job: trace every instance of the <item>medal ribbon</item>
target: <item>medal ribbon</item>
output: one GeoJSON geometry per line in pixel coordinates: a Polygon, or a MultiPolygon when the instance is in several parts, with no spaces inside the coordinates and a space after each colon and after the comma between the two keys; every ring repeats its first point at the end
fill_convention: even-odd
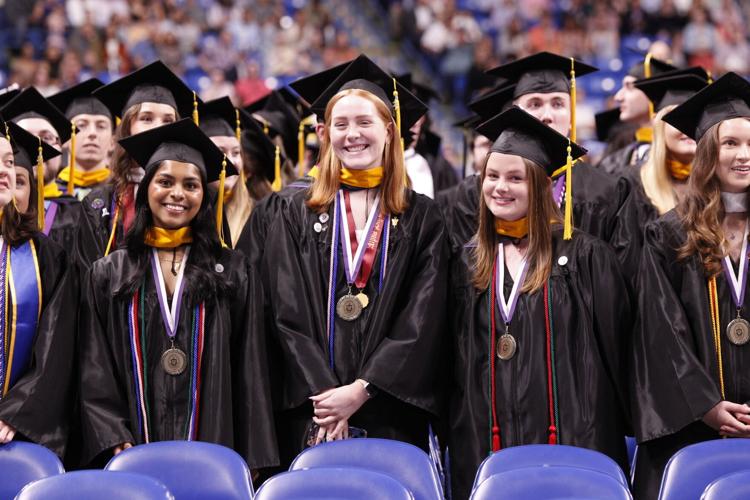
{"type": "Polygon", "coordinates": [[[171,308],[169,308],[165,283],[161,268],[158,261],[158,253],[156,248],[152,248],[152,257],[151,261],[154,280],[157,287],[157,292],[160,309],[166,332],[172,342],[174,342],[179,318],[180,308],[183,296],[184,286],[184,273],[189,255],[190,247],[186,246],[182,264],[178,273],[171,308]]]}
{"type": "Polygon", "coordinates": [[[748,264],[748,239],[750,224],[746,224],[745,231],[744,231],[742,248],[740,254],[740,259],[738,272],[736,276],[729,255],[725,256],[722,262],[726,278],[732,292],[732,296],[738,310],[742,308],[747,284],[748,264]]]}
{"type": "Polygon", "coordinates": [[[510,296],[506,302],[504,295],[504,280],[505,276],[504,253],[504,245],[500,242],[498,249],[495,277],[497,281],[497,288],[496,299],[503,319],[506,325],[511,322],[517,303],[521,286],[525,278],[528,261],[524,258],[521,264],[521,268],[519,272],[516,280],[513,285],[510,296]]]}
{"type": "Polygon", "coordinates": [[[567,175],[563,174],[556,180],[555,180],[552,191],[553,200],[558,207],[561,207],[563,202],[565,192],[566,176],[567,175]]]}
{"type": "Polygon", "coordinates": [[[359,246],[356,236],[356,229],[350,204],[348,191],[339,190],[339,203],[344,205],[346,212],[346,217],[341,219],[340,237],[345,254],[344,265],[347,282],[351,287],[352,283],[361,290],[365,287],[371,273],[378,245],[385,221],[385,216],[380,210],[380,194],[376,196],[374,205],[371,209],[366,222],[364,244],[359,246]]]}

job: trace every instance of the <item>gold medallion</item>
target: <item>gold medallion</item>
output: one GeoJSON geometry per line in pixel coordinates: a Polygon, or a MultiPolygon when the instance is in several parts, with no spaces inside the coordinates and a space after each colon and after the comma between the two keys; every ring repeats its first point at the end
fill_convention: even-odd
{"type": "Polygon", "coordinates": [[[362,303],[355,296],[348,294],[339,299],[336,306],[337,315],[342,319],[348,321],[352,321],[356,319],[360,316],[363,309],[362,303]]]}
{"type": "Polygon", "coordinates": [[[356,295],[357,300],[361,303],[362,307],[362,308],[366,308],[369,304],[369,299],[368,297],[365,293],[361,292],[360,293],[356,295]]]}
{"type": "Polygon", "coordinates": [[[515,338],[511,335],[506,333],[501,336],[497,345],[497,356],[502,360],[510,360],[515,354],[517,348],[517,344],[515,338]]]}
{"type": "Polygon", "coordinates": [[[179,375],[184,372],[187,364],[187,356],[182,350],[172,347],[164,352],[161,357],[161,363],[165,372],[171,375],[179,375]]]}
{"type": "Polygon", "coordinates": [[[744,319],[740,318],[736,318],[727,325],[726,334],[730,342],[736,345],[743,345],[750,341],[750,323],[744,319]]]}

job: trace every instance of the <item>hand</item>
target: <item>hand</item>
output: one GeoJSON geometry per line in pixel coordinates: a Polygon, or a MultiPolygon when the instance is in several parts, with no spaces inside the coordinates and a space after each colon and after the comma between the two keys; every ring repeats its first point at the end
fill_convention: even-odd
{"type": "Polygon", "coordinates": [[[727,401],[721,401],[705,414],[702,420],[708,425],[719,432],[722,436],[737,437],[750,437],[750,407],[744,404],[738,404],[727,401]]]}
{"type": "Polygon", "coordinates": [[[333,424],[338,421],[347,420],[366,402],[369,397],[362,384],[356,381],[351,384],[332,389],[310,398],[313,401],[314,413],[313,421],[320,426],[328,426],[333,424]]]}
{"type": "Polygon", "coordinates": [[[348,426],[348,420],[340,420],[342,421],[337,421],[327,426],[320,426],[316,438],[314,445],[317,445],[325,441],[331,441],[347,439],[349,437],[348,426]]]}
{"type": "Polygon", "coordinates": [[[133,444],[129,442],[126,442],[113,448],[113,453],[115,457],[117,455],[126,449],[133,447],[133,444]]]}
{"type": "Polygon", "coordinates": [[[13,440],[16,432],[16,429],[12,426],[1,420],[0,421],[0,443],[5,444],[13,440]]]}

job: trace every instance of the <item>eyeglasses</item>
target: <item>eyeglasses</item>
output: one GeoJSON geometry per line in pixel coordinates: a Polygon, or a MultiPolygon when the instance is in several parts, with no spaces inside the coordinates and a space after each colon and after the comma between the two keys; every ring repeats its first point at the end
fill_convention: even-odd
{"type": "Polygon", "coordinates": [[[61,143],[59,137],[49,133],[43,133],[39,135],[39,136],[41,140],[49,145],[53,146],[57,146],[61,145],[61,143]]]}

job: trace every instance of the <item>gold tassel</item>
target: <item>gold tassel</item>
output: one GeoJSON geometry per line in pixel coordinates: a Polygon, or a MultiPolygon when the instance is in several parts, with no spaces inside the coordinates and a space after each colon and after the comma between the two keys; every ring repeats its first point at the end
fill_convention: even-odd
{"type": "Polygon", "coordinates": [[[7,142],[11,142],[11,138],[8,125],[7,122],[2,122],[4,123],[5,131],[5,138],[9,141],[7,142]]]}
{"type": "Polygon", "coordinates": [[[280,150],[278,144],[275,149],[274,170],[274,179],[272,185],[272,190],[276,192],[280,191],[282,187],[281,173],[280,150]]]}
{"type": "Polygon", "coordinates": [[[235,132],[236,138],[239,142],[241,139],[241,123],[239,109],[235,108],[235,120],[236,118],[235,127],[235,132]]]}
{"type": "Polygon", "coordinates": [[[712,74],[710,70],[706,70],[707,76],[707,82],[709,85],[713,83],[713,79],[712,74]]]}
{"type": "Polygon", "coordinates": [[[222,163],[222,167],[219,178],[218,195],[216,210],[216,223],[217,231],[222,247],[227,248],[223,235],[223,217],[224,195],[226,172],[226,155],[223,156],[222,163]]]}
{"type": "Polygon", "coordinates": [[[192,118],[195,124],[199,126],[199,124],[198,101],[196,92],[194,90],[193,93],[193,105],[192,118]]]}
{"type": "Polygon", "coordinates": [[[41,138],[39,138],[38,154],[37,159],[37,200],[38,224],[40,231],[44,230],[45,211],[44,208],[44,169],[43,150],[41,138]]]}
{"type": "Polygon", "coordinates": [[[298,177],[301,178],[305,175],[304,168],[305,139],[304,133],[305,120],[301,120],[299,124],[298,131],[298,177]]]}
{"type": "Polygon", "coordinates": [[[73,197],[74,193],[74,180],[75,162],[76,156],[75,152],[76,146],[76,129],[75,125],[71,122],[70,154],[69,171],[69,178],[67,184],[67,194],[73,197]]]}
{"type": "Polygon", "coordinates": [[[564,231],[563,236],[564,240],[568,240],[572,239],[573,222],[572,211],[572,148],[570,138],[569,140],[567,150],[567,155],[565,189],[565,201],[564,224],[564,231]]]}
{"type": "Polygon", "coordinates": [[[121,118],[117,116],[115,118],[115,126],[118,127],[120,126],[121,122],[121,118]]]}
{"type": "Polygon", "coordinates": [[[570,72],[571,88],[570,92],[571,110],[570,132],[569,134],[571,142],[576,142],[576,111],[577,93],[576,86],[575,63],[575,59],[571,58],[571,68],[570,72]]]}
{"type": "MultiPolygon", "coordinates": [[[[653,56],[651,52],[648,52],[644,61],[644,78],[651,78],[651,60],[653,56]]],[[[649,99],[648,103],[649,109],[649,118],[652,119],[654,115],[654,109],[653,104],[649,99]]]]}
{"type": "Polygon", "coordinates": [[[401,135],[401,116],[399,96],[398,94],[396,78],[393,78],[393,91],[394,101],[393,103],[396,121],[396,130],[397,136],[400,141],[402,152],[405,150],[405,146],[404,141],[401,135]]]}

